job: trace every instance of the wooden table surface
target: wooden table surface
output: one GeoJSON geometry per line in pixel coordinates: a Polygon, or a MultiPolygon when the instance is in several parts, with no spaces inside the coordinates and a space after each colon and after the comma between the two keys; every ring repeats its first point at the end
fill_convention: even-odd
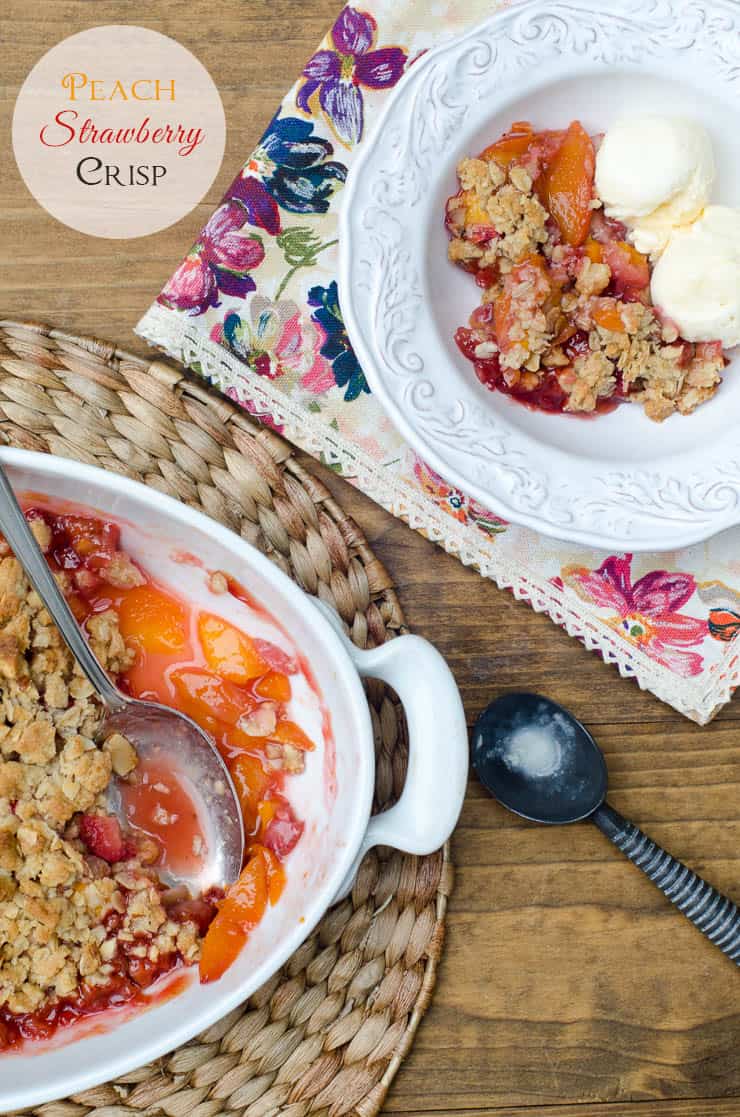
{"type": "MultiPolygon", "coordinates": [[[[543,830],[512,818],[472,783],[453,846],[458,875],[449,913],[447,942],[434,1001],[385,1105],[388,1113],[508,1115],[534,1113],[547,1117],[737,1117],[740,1113],[740,975],[591,827],[543,830]]],[[[48,321],[75,332],[95,334],[141,353],[131,328],[173,269],[337,12],[340,0],[127,0],[4,0],[2,27],[2,254],[0,315],[48,321]],[[221,91],[228,119],[227,151],[218,181],[198,209],[169,230],[144,239],[121,241],[88,238],[56,223],[33,201],[17,173],[9,141],[14,97],[27,72],[44,51],[75,30],[125,19],[176,37],[208,67],[221,91]]],[[[434,641],[453,665],[471,722],[491,697],[507,689],[535,689],[558,698],[591,726],[608,756],[614,805],[719,887],[740,900],[740,705],[729,704],[711,726],[701,730],[618,674],[554,626],[393,519],[332,474],[324,478],[362,527],[393,575],[411,628],[434,641]]]]}

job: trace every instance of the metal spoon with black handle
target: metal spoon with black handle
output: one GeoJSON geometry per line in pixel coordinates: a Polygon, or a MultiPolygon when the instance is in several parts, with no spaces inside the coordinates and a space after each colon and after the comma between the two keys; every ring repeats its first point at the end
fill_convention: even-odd
{"type": "Polygon", "coordinates": [[[564,824],[589,819],[626,855],[707,938],[740,967],[740,912],[734,903],[648,837],[606,802],[607,772],[604,756],[588,730],[564,708],[544,697],[530,693],[508,694],[492,702],[478,718],[473,733],[473,766],[482,783],[500,803],[523,818],[546,824],[564,824]]]}

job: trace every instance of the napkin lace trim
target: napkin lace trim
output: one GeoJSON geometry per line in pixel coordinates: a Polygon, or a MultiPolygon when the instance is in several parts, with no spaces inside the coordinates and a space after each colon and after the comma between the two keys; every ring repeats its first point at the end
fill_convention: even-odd
{"type": "Polygon", "coordinates": [[[403,485],[357,447],[346,443],[340,434],[290,400],[268,380],[252,375],[237,358],[202,334],[180,314],[154,304],[139,322],[135,330],[145,341],[207,379],[215,388],[223,390],[237,378],[248,394],[249,408],[257,414],[269,414],[287,438],[329,466],[339,465],[343,476],[391,513],[496,584],[550,619],[591,651],[598,651],[606,662],[615,665],[623,677],[635,679],[641,689],[648,690],[698,724],[706,724],[729,699],[740,680],[740,658],[730,646],[722,662],[712,668],[713,679],[709,687],[688,679],[677,680],[675,674],[625,642],[598,615],[583,616],[584,602],[574,600],[570,592],[522,574],[495,543],[482,539],[479,530],[457,523],[411,487],[403,485]]]}

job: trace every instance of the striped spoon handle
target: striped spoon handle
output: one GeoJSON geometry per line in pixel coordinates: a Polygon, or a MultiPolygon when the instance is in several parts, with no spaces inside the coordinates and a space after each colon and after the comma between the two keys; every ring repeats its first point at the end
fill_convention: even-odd
{"type": "Polygon", "coordinates": [[[636,826],[604,802],[591,816],[594,823],[627,857],[651,879],[664,894],[705,936],[728,956],[736,965],[740,966],[740,912],[735,904],[649,838],[636,826]]]}

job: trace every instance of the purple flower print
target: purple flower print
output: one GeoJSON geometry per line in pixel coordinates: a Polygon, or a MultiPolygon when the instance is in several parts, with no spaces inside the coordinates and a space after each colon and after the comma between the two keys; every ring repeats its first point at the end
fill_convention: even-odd
{"type": "Polygon", "coordinates": [[[241,203],[231,199],[219,207],[202,230],[198,241],[161,293],[158,300],[163,305],[188,312],[192,315],[202,314],[210,307],[219,305],[219,293],[240,297],[255,289],[255,283],[249,272],[261,263],[265,254],[261,240],[254,235],[246,235],[241,231],[248,220],[247,211],[241,203]]]}
{"type": "Polygon", "coordinates": [[[306,80],[299,91],[296,104],[306,113],[311,113],[309,101],[317,91],[321,108],[342,142],[348,146],[359,142],[363,133],[364,107],[361,87],[380,90],[394,86],[402,76],[407,56],[401,47],[386,47],[371,51],[377,32],[377,23],[371,15],[346,6],[339,15],[329,35],[335,49],[320,50],[310,60],[302,73],[306,80]]]}
{"type": "Polygon", "coordinates": [[[281,117],[277,113],[256,149],[227,191],[227,197],[239,200],[245,207],[251,224],[262,228],[273,237],[281,232],[280,208],[288,212],[302,214],[327,213],[335,187],[346,179],[347,168],[329,157],[334,153],[331,142],[314,134],[312,123],[297,117],[281,117]]]}
{"type": "Polygon", "coordinates": [[[694,676],[701,672],[703,661],[701,653],[687,650],[700,645],[709,634],[707,621],[681,612],[696,591],[696,582],[691,574],[653,570],[633,583],[631,571],[632,554],[609,556],[596,571],[576,565],[566,566],[555,583],[572,589],[585,601],[607,610],[612,614],[605,621],[626,639],[656,661],[682,677],[694,676]]]}

